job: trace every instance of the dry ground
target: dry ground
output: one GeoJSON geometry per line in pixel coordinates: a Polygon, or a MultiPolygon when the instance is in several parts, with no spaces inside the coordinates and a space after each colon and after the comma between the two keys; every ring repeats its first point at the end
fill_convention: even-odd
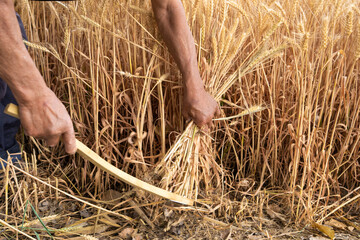
{"type": "MultiPolygon", "coordinates": [[[[231,201],[230,205],[234,206],[240,203],[235,199],[241,199],[241,203],[246,206],[241,209],[235,207],[230,211],[222,211],[217,207],[215,202],[196,206],[192,208],[186,207],[159,199],[150,202],[148,195],[135,189],[126,190],[127,186],[120,184],[116,190],[108,190],[97,200],[89,195],[80,197],[72,187],[66,187],[65,181],[45,169],[46,163],[40,163],[37,169],[37,175],[34,174],[35,169],[29,169],[29,172],[35,175],[37,179],[45,181],[88,202],[98,205],[121,215],[107,214],[100,210],[74,200],[43,185],[33,178],[17,173],[15,174],[9,169],[8,178],[3,178],[1,190],[4,189],[4,181],[8,181],[10,187],[5,191],[14,191],[16,194],[8,194],[7,200],[3,190],[1,200],[1,219],[7,214],[7,222],[12,225],[36,238],[37,233],[41,239],[51,239],[45,228],[40,222],[39,218],[55,239],[154,239],[294,239],[307,239],[312,240],[329,239],[318,230],[310,225],[294,225],[290,218],[289,209],[276,203],[264,204],[260,210],[256,209],[257,205],[245,204],[247,200],[251,202],[252,196],[239,193],[237,196],[231,196],[221,201],[231,201]],[[27,203],[27,199],[35,208],[33,210],[27,203]],[[21,227],[24,219],[24,228],[21,227]]],[[[335,231],[335,239],[360,239],[360,216],[343,218],[339,216],[330,219],[324,224],[332,227],[335,231]]],[[[1,239],[27,239],[4,227],[1,227],[1,239]]]]}

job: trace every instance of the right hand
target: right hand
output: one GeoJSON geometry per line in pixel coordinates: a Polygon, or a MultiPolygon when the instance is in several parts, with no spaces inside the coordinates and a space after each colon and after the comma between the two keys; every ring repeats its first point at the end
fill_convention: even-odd
{"type": "MultiPolygon", "coordinates": [[[[218,104],[212,96],[208,93],[205,90],[202,86],[198,86],[194,87],[186,87],[185,89],[183,101],[183,114],[186,119],[190,119],[194,121],[197,126],[201,129],[204,127],[208,129],[208,130],[212,128],[213,124],[212,122],[213,118],[220,116],[220,109],[218,104]]],[[[201,80],[196,81],[201,83],[201,80]]]]}
{"type": "Polygon", "coordinates": [[[41,92],[41,94],[33,101],[29,101],[25,103],[19,103],[19,116],[26,135],[45,140],[47,144],[51,147],[55,146],[59,141],[61,137],[64,144],[66,152],[73,155],[77,150],[76,146],[76,142],[73,125],[70,117],[65,107],[61,102],[49,88],[47,88],[41,92]]]}

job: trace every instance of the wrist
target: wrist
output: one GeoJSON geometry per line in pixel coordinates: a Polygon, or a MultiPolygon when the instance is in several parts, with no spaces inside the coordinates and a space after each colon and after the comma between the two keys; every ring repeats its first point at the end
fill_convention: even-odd
{"type": "Polygon", "coordinates": [[[194,74],[184,75],[183,76],[183,84],[185,93],[189,92],[190,91],[200,91],[204,90],[204,84],[200,76],[199,72],[195,72],[194,74]]]}
{"type": "Polygon", "coordinates": [[[191,101],[189,102],[200,100],[198,99],[202,97],[201,96],[205,93],[205,90],[203,86],[196,85],[193,87],[185,87],[184,90],[184,100],[187,101],[191,101]]]}
{"type": "Polygon", "coordinates": [[[19,105],[27,105],[31,104],[36,101],[38,101],[48,95],[50,89],[46,85],[40,73],[34,73],[28,72],[25,74],[20,74],[9,81],[9,86],[13,93],[15,98],[19,105]]]}
{"type": "Polygon", "coordinates": [[[40,84],[37,88],[27,88],[17,89],[14,91],[12,90],[14,94],[14,96],[20,106],[26,106],[31,105],[35,102],[38,102],[45,98],[49,95],[51,90],[44,84],[45,85],[40,84]]]}

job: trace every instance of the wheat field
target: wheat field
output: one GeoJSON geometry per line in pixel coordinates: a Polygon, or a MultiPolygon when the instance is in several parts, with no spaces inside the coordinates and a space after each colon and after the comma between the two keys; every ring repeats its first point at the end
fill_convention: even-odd
{"type": "MultiPolygon", "coordinates": [[[[182,82],[180,73],[159,34],[149,1],[131,0],[118,1],[114,0],[63,2],[35,2],[20,0],[16,3],[16,8],[23,20],[29,39],[26,43],[33,58],[48,85],[65,104],[74,123],[77,137],[110,163],[130,174],[149,183],[197,200],[202,204],[197,211],[235,226],[249,216],[263,216],[266,206],[276,204],[289,221],[302,226],[311,223],[321,224],[333,217],[348,219],[360,210],[360,118],[360,3],[355,0],[287,0],[281,1],[259,0],[182,0],[187,20],[193,34],[198,55],[199,68],[207,90],[221,105],[222,117],[214,120],[215,127],[207,134],[182,118],[182,82]]],[[[23,180],[11,185],[9,180],[1,194],[4,204],[1,210],[12,226],[19,226],[24,218],[28,221],[37,219],[30,207],[26,208],[28,201],[37,211],[45,199],[69,202],[70,197],[57,189],[77,197],[78,205],[92,207],[98,215],[88,220],[92,227],[83,232],[66,228],[65,220],[61,229],[50,228],[41,232],[46,237],[49,231],[61,238],[65,231],[92,240],[88,235],[98,232],[97,227],[111,227],[111,223],[97,220],[105,213],[125,219],[130,222],[134,220],[116,207],[107,209],[101,200],[111,188],[123,193],[123,202],[131,194],[145,210],[151,223],[158,225],[163,200],[127,186],[78,156],[68,157],[61,146],[49,149],[40,142],[20,134],[18,139],[23,143],[28,175],[23,180]]],[[[54,217],[59,220],[72,215],[64,213],[54,217]]],[[[37,238],[33,230],[23,229],[25,233],[37,238]]]]}

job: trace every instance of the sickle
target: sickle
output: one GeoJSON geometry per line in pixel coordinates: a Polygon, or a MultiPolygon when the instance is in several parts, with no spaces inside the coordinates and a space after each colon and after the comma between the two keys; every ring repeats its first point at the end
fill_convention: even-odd
{"type": "MultiPolygon", "coordinates": [[[[147,183],[132,176],[117,168],[102,158],[88,147],[78,140],[76,140],[77,152],[79,155],[91,162],[98,167],[104,171],[128,184],[141,189],[148,192],[175,202],[187,205],[193,205],[194,201],[185,197],[179,195],[165,190],[147,183]]],[[[18,108],[19,107],[12,103],[7,105],[4,112],[9,115],[14,117],[19,118],[19,113],[18,108]]]]}

